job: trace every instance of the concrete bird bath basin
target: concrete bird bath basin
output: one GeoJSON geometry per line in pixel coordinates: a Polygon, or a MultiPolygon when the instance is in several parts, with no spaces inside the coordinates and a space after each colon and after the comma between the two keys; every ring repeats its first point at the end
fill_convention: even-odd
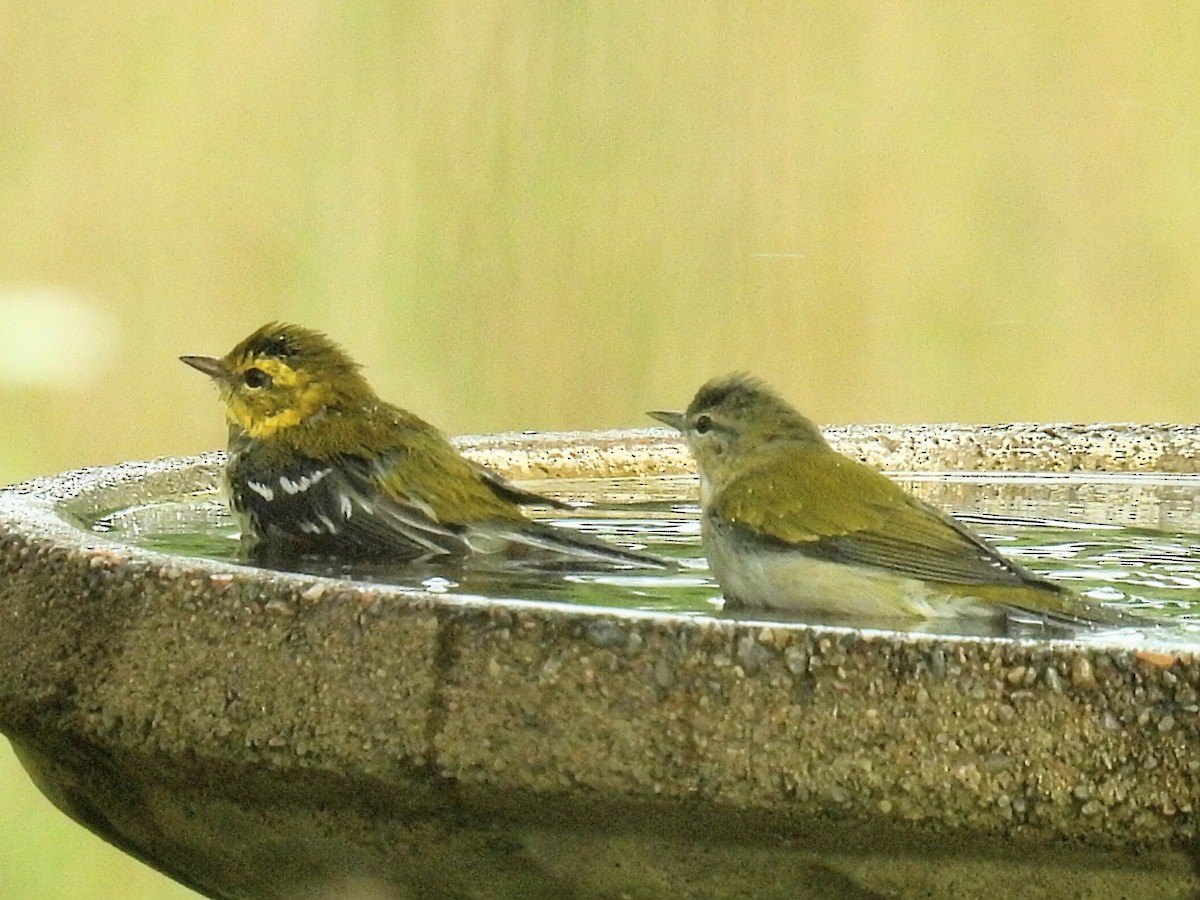
{"type": "MultiPolygon", "coordinates": [[[[1191,653],[1125,644],[916,635],[713,616],[687,617],[534,602],[473,600],[159,554],[116,543],[77,524],[105,510],[214,483],[221,459],[215,455],[68,473],[0,491],[0,725],[37,785],[62,810],[111,842],[200,892],[216,897],[335,896],[364,884],[378,896],[425,898],[1194,896],[1200,886],[1192,864],[1200,821],[1200,663],[1191,653]]],[[[1196,429],[1112,426],[833,428],[833,444],[885,469],[1191,472],[1200,435],[1196,429]]],[[[464,438],[469,454],[515,478],[687,472],[690,458],[664,431],[464,438]]]]}

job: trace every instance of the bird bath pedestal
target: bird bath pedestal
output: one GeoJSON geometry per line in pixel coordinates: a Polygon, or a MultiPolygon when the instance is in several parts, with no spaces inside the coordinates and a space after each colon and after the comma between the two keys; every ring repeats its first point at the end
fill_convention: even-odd
{"type": "MultiPolygon", "coordinates": [[[[1094,643],[929,636],[713,617],[681,617],[542,603],[469,600],[157,554],[110,541],[79,526],[100,512],[214,483],[221,460],[215,455],[68,473],[0,490],[0,726],[40,789],[62,810],[111,842],[200,892],[216,897],[334,896],[359,884],[383,896],[426,898],[1194,896],[1200,883],[1191,866],[1200,820],[1200,664],[1193,655],[1094,643]]],[[[1121,426],[932,426],[831,429],[834,446],[888,470],[1191,471],[1200,436],[1194,429],[1121,426]]],[[[466,438],[468,454],[515,478],[686,472],[690,459],[663,431],[466,438]]]]}

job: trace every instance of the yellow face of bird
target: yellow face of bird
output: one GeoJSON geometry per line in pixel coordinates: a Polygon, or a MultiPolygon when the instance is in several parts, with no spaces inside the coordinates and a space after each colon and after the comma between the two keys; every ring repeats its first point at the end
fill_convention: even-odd
{"type": "Polygon", "coordinates": [[[260,328],[220,359],[194,356],[180,357],[183,361],[210,376],[218,386],[230,423],[255,439],[267,438],[286,428],[297,425],[326,410],[368,401],[374,396],[355,363],[335,344],[320,333],[294,325],[271,323],[260,328]]]}
{"type": "Polygon", "coordinates": [[[701,501],[706,504],[714,488],[723,485],[749,464],[754,454],[765,448],[772,448],[785,440],[791,448],[829,449],[818,428],[760,381],[741,373],[713,379],[700,388],[685,413],[658,411],[649,414],[682,432],[697,465],[701,479],[701,501]]]}

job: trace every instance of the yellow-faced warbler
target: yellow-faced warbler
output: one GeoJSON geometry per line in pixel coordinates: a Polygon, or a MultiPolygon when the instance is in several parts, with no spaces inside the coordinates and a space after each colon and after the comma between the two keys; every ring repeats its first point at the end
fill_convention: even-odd
{"type": "Polygon", "coordinates": [[[709,564],[727,600],[734,605],[791,610],[856,620],[915,620],[966,617],[1009,618],[1032,612],[1037,619],[1144,625],[1143,619],[1085,599],[1007,559],[961,523],[910,494],[872,467],[833,451],[815,425],[759,381],[739,374],[711,380],[698,391],[686,412],[655,411],[648,414],[682,432],[699,469],[702,540],[709,564]]]}
{"type": "Polygon", "coordinates": [[[180,359],[214,379],[226,407],[229,435],[226,481],[232,508],[240,521],[244,552],[260,562],[302,558],[395,562],[461,557],[481,553],[533,559],[562,557],[618,565],[663,566],[658,558],[527,519],[522,504],[564,505],[521,489],[462,456],[446,437],[416,415],[380,400],[348,355],[324,335],[299,326],[271,323],[257,330],[222,358],[185,356],[180,359]]]}

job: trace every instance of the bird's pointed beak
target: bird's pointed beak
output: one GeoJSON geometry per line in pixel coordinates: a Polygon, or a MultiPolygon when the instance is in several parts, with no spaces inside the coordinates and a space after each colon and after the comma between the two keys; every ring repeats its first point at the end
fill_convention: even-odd
{"type": "Polygon", "coordinates": [[[682,412],[676,411],[656,410],[654,411],[648,411],[647,415],[681,432],[685,430],[686,415],[682,412]]]}
{"type": "Polygon", "coordinates": [[[180,360],[214,379],[221,379],[227,376],[228,372],[222,360],[216,358],[204,356],[181,356],[180,360]]]}

